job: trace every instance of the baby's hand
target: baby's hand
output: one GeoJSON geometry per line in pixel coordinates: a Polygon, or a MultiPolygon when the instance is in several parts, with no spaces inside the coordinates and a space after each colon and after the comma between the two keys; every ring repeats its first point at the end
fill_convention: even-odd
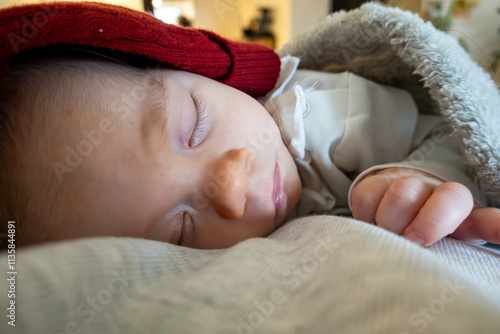
{"type": "Polygon", "coordinates": [[[456,238],[476,242],[483,240],[494,243],[500,243],[500,210],[495,208],[481,208],[474,204],[473,198],[467,187],[455,182],[445,182],[429,174],[412,169],[402,168],[388,168],[368,175],[353,188],[351,195],[352,210],[354,218],[375,224],[424,246],[429,246],[444,237],[449,235],[456,238]]]}

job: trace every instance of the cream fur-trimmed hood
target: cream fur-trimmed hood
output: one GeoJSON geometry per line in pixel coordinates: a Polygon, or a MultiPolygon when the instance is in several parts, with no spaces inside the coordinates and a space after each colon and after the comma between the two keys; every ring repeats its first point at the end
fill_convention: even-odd
{"type": "Polygon", "coordinates": [[[303,68],[334,72],[349,71],[380,83],[404,88],[411,92],[421,113],[435,112],[442,114],[453,130],[451,134],[463,153],[467,163],[474,170],[475,179],[482,191],[488,195],[489,204],[500,208],[500,95],[497,87],[489,74],[476,64],[454,38],[438,30],[431,24],[412,13],[372,3],[368,3],[353,11],[333,14],[301,34],[295,37],[278,52],[280,56],[291,55],[299,57],[301,61],[299,67],[303,68]]]}

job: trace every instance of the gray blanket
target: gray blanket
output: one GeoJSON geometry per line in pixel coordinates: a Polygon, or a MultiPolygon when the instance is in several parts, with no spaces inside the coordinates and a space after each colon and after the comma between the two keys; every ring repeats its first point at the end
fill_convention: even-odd
{"type": "Polygon", "coordinates": [[[397,9],[369,3],[349,13],[336,13],[294,38],[279,51],[280,55],[293,55],[302,59],[299,67],[334,72],[349,71],[381,83],[405,88],[412,93],[421,113],[441,113],[453,129],[452,136],[462,151],[468,165],[473,169],[475,180],[482,191],[487,194],[489,205],[500,207],[500,97],[498,89],[490,75],[476,64],[454,38],[434,28],[430,23],[426,23],[417,15],[397,9]]]}

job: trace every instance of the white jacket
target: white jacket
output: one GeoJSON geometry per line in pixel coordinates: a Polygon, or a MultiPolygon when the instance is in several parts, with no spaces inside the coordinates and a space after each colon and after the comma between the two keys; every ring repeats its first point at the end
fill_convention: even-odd
{"type": "Polygon", "coordinates": [[[354,185],[367,174],[375,170],[391,167],[406,167],[426,172],[444,180],[460,182],[469,188],[478,204],[484,205],[485,201],[471,177],[471,172],[464,162],[459,149],[452,143],[447,126],[439,115],[420,115],[410,94],[404,90],[378,84],[348,72],[338,74],[308,70],[296,70],[300,59],[288,56],[282,59],[282,70],[275,89],[268,94],[262,102],[280,128],[283,140],[294,158],[303,184],[302,196],[292,216],[301,216],[311,213],[347,214],[350,210],[349,195],[354,185]]]}

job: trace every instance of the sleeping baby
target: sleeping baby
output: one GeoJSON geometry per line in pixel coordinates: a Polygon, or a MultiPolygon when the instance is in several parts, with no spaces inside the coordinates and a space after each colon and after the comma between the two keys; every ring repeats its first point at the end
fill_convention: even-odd
{"type": "MultiPolygon", "coordinates": [[[[15,219],[20,228],[15,234],[19,246],[90,236],[116,236],[152,239],[195,248],[225,248],[252,237],[265,237],[291,218],[311,214],[352,214],[354,218],[380,226],[423,246],[429,246],[447,235],[466,240],[500,243],[500,209],[485,207],[485,199],[474,183],[469,169],[448,135],[450,131],[439,115],[420,115],[410,94],[404,90],[378,84],[351,73],[329,73],[298,69],[299,58],[282,57],[276,85],[258,100],[247,94],[235,84],[230,85],[199,74],[191,68],[167,66],[138,67],[82,49],[78,51],[51,51],[46,54],[27,54],[13,62],[1,80],[0,99],[1,130],[0,141],[0,158],[4,167],[0,181],[2,200],[0,209],[2,224],[15,219]]],[[[258,67],[247,58],[233,56],[234,68],[249,61],[249,68],[265,68],[267,59],[260,58],[258,67]]],[[[263,48],[244,44],[247,55],[256,56],[263,48]]],[[[188,34],[199,33],[195,29],[177,28],[188,34]]],[[[234,45],[227,42],[227,53],[236,52],[234,45]]],[[[197,67],[204,67],[204,57],[197,57],[197,67]]],[[[258,78],[254,75],[252,84],[258,85],[258,78]]]]}

